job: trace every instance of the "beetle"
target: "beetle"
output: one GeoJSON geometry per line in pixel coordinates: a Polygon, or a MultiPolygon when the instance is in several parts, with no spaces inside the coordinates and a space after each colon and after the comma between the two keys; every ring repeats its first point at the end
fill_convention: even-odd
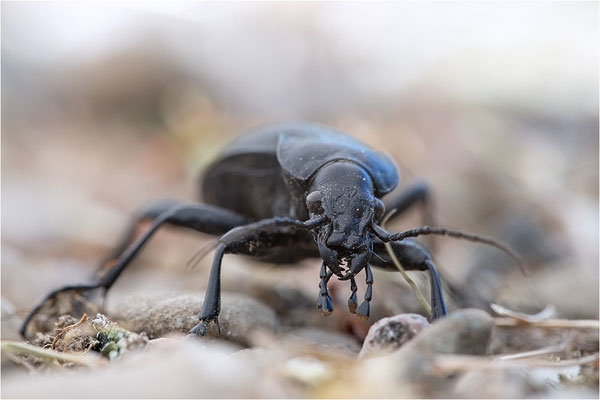
{"type": "MultiPolygon", "coordinates": [[[[431,293],[432,319],[438,319],[447,314],[438,272],[429,254],[423,247],[407,238],[427,234],[441,234],[486,243],[508,253],[518,264],[518,259],[510,250],[493,240],[446,229],[425,227],[391,235],[380,226],[386,207],[381,199],[395,189],[399,182],[398,170],[388,156],[337,130],[317,124],[298,123],[267,125],[251,130],[230,144],[205,172],[199,189],[203,203],[187,204],[168,201],[155,204],[141,211],[115,251],[111,268],[94,283],[69,285],[53,291],[28,315],[20,331],[25,338],[28,324],[41,307],[62,292],[102,289],[105,294],[150,238],[164,225],[175,225],[220,237],[215,251],[204,301],[198,324],[190,332],[203,337],[210,322],[218,323],[220,308],[220,280],[222,261],[225,254],[243,254],[274,263],[292,263],[308,257],[322,258],[317,306],[327,316],[333,308],[327,285],[332,276],[350,283],[349,311],[365,319],[369,316],[373,279],[371,266],[391,270],[397,270],[384,246],[388,242],[405,270],[429,271],[431,293]],[[362,303],[358,305],[356,276],[363,271],[365,276],[366,289],[362,303]],[[142,220],[152,220],[152,225],[135,239],[136,228],[142,220]]],[[[387,208],[398,210],[394,218],[415,204],[428,202],[429,191],[424,184],[416,184],[388,201],[387,208]]]]}

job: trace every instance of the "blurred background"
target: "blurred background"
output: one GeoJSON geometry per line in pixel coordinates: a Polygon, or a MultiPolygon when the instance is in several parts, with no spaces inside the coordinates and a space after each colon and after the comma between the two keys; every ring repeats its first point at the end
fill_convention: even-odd
{"type": "MultiPolygon", "coordinates": [[[[529,313],[554,303],[561,318],[598,318],[598,4],[594,2],[326,2],[289,3],[137,2],[2,2],[2,314],[22,316],[52,288],[88,279],[119,238],[136,210],[155,199],[168,198],[196,201],[198,175],[229,141],[250,127],[271,122],[307,120],[331,125],[391,154],[402,174],[401,188],[421,178],[431,185],[437,225],[493,237],[513,247],[523,258],[531,273],[525,279],[505,255],[480,245],[443,238],[436,239],[434,257],[443,276],[457,291],[451,297],[449,309],[474,305],[486,309],[492,301],[529,313]]],[[[208,237],[167,228],[156,237],[114,288],[109,301],[136,290],[168,287],[201,290],[205,285],[210,256],[191,272],[184,265],[208,237]]],[[[300,288],[312,302],[317,293],[319,260],[309,260],[291,270],[258,265],[242,257],[228,256],[223,272],[225,290],[248,290],[250,283],[263,280],[300,288]]],[[[422,310],[396,273],[377,273],[373,306],[380,315],[422,310]]],[[[407,229],[423,224],[418,206],[388,229],[407,229]]],[[[348,289],[344,285],[337,308],[343,311],[348,289]]],[[[11,338],[13,332],[3,323],[3,338],[11,338]]]]}

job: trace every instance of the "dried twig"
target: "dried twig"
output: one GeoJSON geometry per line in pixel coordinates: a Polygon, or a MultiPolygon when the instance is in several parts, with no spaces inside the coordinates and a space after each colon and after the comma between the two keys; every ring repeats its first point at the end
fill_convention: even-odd
{"type": "Polygon", "coordinates": [[[497,304],[492,303],[490,306],[493,311],[500,316],[509,317],[522,321],[527,322],[537,322],[542,320],[546,320],[552,318],[556,316],[556,308],[552,305],[548,305],[545,309],[538,313],[532,315],[518,312],[510,310],[507,308],[497,304]]]}
{"type": "Polygon", "coordinates": [[[87,354],[76,354],[60,352],[53,350],[43,349],[29,344],[11,341],[1,341],[1,347],[2,351],[11,351],[9,352],[28,354],[40,358],[45,361],[58,361],[71,362],[79,365],[88,366],[95,366],[100,365],[105,361],[98,357],[87,354]]]}
{"type": "Polygon", "coordinates": [[[580,365],[596,362],[600,356],[598,353],[593,355],[576,359],[572,359],[561,361],[552,361],[531,359],[521,360],[511,360],[509,361],[495,360],[489,357],[484,357],[461,355],[440,355],[434,362],[433,368],[435,373],[444,374],[458,372],[466,372],[476,370],[492,370],[516,368],[561,368],[580,365]]]}
{"type": "Polygon", "coordinates": [[[562,345],[550,346],[546,347],[535,350],[529,351],[497,357],[497,360],[503,361],[520,359],[533,357],[550,354],[557,353],[561,353],[565,351],[566,347],[563,343],[562,345]]]}
{"type": "Polygon", "coordinates": [[[575,330],[570,330],[568,334],[566,339],[559,345],[549,346],[535,350],[527,351],[514,354],[509,354],[501,356],[497,356],[497,360],[503,360],[501,361],[520,359],[533,357],[550,354],[559,353],[563,353],[567,351],[572,345],[575,338],[577,335],[575,330]]]}
{"type": "Polygon", "coordinates": [[[79,326],[84,323],[87,319],[87,314],[84,313],[81,319],[77,322],[75,324],[69,325],[63,328],[60,333],[59,332],[53,341],[51,347],[52,350],[54,350],[56,345],[60,339],[65,333],[74,328],[79,326]]]}
{"type": "MultiPolygon", "coordinates": [[[[399,261],[394,252],[392,246],[390,242],[385,242],[384,245],[392,261],[401,274],[405,280],[410,286],[427,312],[430,318],[432,315],[432,311],[430,306],[427,302],[420,290],[412,279],[408,275],[399,261]]],[[[396,209],[392,209],[381,222],[381,227],[385,228],[385,225],[392,215],[398,211],[396,209]]]]}
{"type": "Polygon", "coordinates": [[[495,318],[495,324],[499,327],[511,328],[530,327],[553,329],[600,329],[600,321],[596,320],[577,320],[555,319],[549,319],[533,322],[529,322],[509,317],[503,317],[499,318],[495,318]]]}
{"type": "Polygon", "coordinates": [[[549,319],[555,315],[555,309],[553,305],[548,306],[539,313],[532,315],[522,313],[510,310],[502,306],[492,303],[490,306],[496,314],[500,315],[500,318],[495,318],[495,325],[501,327],[535,327],[553,329],[569,328],[578,329],[600,329],[600,321],[596,320],[577,320],[555,319],[549,319]]]}

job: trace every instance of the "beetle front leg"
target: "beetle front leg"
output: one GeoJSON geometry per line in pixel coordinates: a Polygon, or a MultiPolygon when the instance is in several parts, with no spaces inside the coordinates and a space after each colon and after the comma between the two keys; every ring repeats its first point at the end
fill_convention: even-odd
{"type": "Polygon", "coordinates": [[[220,313],[221,297],[221,267],[224,254],[241,254],[257,256],[266,254],[275,247],[287,245],[297,229],[308,229],[313,225],[319,222],[318,220],[311,220],[303,222],[288,218],[276,217],[247,225],[234,228],[221,237],[215,253],[210,273],[209,280],[202,309],[199,315],[199,323],[189,333],[200,337],[205,336],[210,322],[216,322],[219,329],[218,318],[220,313]]]}
{"type": "Polygon", "coordinates": [[[373,274],[371,268],[369,264],[367,264],[364,269],[365,271],[366,277],[365,281],[367,285],[367,288],[364,296],[364,300],[361,304],[356,311],[356,313],[360,319],[365,319],[365,320],[369,318],[370,310],[370,301],[372,300],[372,296],[373,274]]]}
{"type": "Polygon", "coordinates": [[[319,287],[320,289],[317,304],[317,308],[322,310],[323,315],[327,316],[330,315],[333,310],[332,300],[328,292],[327,284],[334,272],[331,271],[327,272],[326,265],[323,261],[321,268],[320,273],[321,282],[320,280],[319,287]]]}
{"type": "Polygon", "coordinates": [[[227,247],[224,243],[220,243],[215,252],[209,278],[208,284],[202,309],[199,315],[200,322],[189,332],[203,337],[206,334],[209,322],[215,321],[220,335],[220,327],[218,321],[218,317],[220,313],[221,297],[220,291],[221,277],[221,266],[223,257],[227,248],[227,247]]]}
{"type": "MultiPolygon", "coordinates": [[[[409,240],[391,242],[393,250],[402,266],[407,270],[413,270],[428,271],[430,276],[432,320],[439,319],[447,314],[445,303],[438,272],[428,252],[421,245],[409,240]]],[[[398,271],[386,250],[382,241],[378,239],[374,243],[374,250],[378,257],[372,257],[371,261],[374,266],[392,271],[398,271]]]]}
{"type": "Polygon", "coordinates": [[[151,223],[162,214],[184,203],[174,200],[163,200],[152,203],[138,211],[132,219],[122,237],[120,238],[108,257],[100,263],[98,270],[98,275],[114,266],[118,259],[133,242],[138,237],[143,233],[142,229],[147,223],[151,223]]]}

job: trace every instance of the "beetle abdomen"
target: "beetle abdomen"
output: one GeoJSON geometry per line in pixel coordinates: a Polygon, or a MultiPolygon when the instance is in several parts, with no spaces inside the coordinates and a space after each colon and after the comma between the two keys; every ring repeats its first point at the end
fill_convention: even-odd
{"type": "Polygon", "coordinates": [[[286,216],[289,212],[289,198],[288,189],[283,179],[280,167],[274,154],[247,153],[249,154],[238,154],[223,158],[211,166],[205,173],[201,188],[201,197],[204,202],[234,211],[252,220],[258,220],[278,216],[286,216]]]}

